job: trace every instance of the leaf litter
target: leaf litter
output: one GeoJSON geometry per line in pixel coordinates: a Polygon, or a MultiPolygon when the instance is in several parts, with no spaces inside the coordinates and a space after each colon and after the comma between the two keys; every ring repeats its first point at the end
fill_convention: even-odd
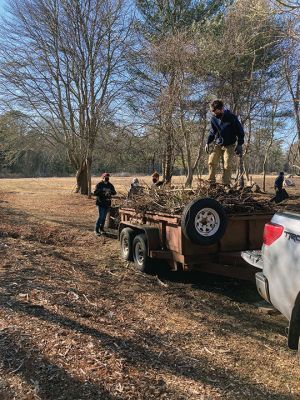
{"type": "Polygon", "coordinates": [[[192,274],[164,276],[146,276],[136,271],[132,264],[120,261],[118,241],[105,237],[94,237],[92,230],[96,212],[90,200],[71,194],[58,204],[51,198],[47,204],[48,216],[43,221],[37,213],[39,201],[45,203],[45,191],[41,196],[38,185],[33,188],[35,201],[22,199],[1,192],[1,196],[8,203],[0,203],[0,280],[0,355],[0,399],[118,399],[250,399],[257,398],[286,400],[299,398],[300,388],[299,363],[295,353],[287,350],[285,332],[286,320],[279,315],[262,315],[253,304],[259,297],[253,284],[214,276],[192,274]],[[68,202],[73,202],[76,216],[70,225],[68,202]],[[27,213],[23,219],[15,212],[21,208],[27,213]]]}

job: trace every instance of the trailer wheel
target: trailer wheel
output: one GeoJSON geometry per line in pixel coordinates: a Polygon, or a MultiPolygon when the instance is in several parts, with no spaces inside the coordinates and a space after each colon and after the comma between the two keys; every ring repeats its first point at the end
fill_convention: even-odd
{"type": "Polygon", "coordinates": [[[147,251],[147,238],[145,234],[139,234],[134,238],[133,243],[133,259],[136,267],[142,272],[149,273],[149,274],[153,273],[154,269],[154,261],[148,256],[147,251]]]}
{"type": "Polygon", "coordinates": [[[120,238],[120,250],[122,259],[129,261],[133,261],[133,249],[134,231],[133,229],[126,227],[121,231],[120,238]]]}
{"type": "Polygon", "coordinates": [[[213,199],[209,198],[202,199],[197,199],[189,203],[185,208],[182,215],[181,224],[182,231],[186,238],[197,244],[206,245],[210,245],[218,242],[219,239],[224,235],[227,224],[227,218],[224,210],[220,203],[213,199]]]}

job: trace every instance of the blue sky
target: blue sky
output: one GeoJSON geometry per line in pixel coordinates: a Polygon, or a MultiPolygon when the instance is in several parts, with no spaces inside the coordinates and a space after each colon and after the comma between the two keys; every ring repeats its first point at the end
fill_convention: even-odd
{"type": "Polygon", "coordinates": [[[6,1],[4,0],[0,0],[0,15],[4,15],[5,11],[5,7],[6,1]]]}

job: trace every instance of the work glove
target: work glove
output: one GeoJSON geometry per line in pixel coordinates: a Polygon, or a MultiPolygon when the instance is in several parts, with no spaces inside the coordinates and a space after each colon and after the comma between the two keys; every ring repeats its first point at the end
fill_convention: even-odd
{"type": "Polygon", "coordinates": [[[205,151],[208,155],[209,153],[209,144],[206,144],[205,147],[205,151]]]}
{"type": "Polygon", "coordinates": [[[234,150],[236,155],[241,156],[242,156],[243,152],[243,150],[242,145],[238,145],[234,148],[236,149],[234,150]]]}

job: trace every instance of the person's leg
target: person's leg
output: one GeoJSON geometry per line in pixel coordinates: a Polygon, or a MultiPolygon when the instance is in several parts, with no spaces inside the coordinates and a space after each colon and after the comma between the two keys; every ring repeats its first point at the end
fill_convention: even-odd
{"type": "Polygon", "coordinates": [[[232,167],[234,162],[235,157],[235,153],[234,150],[236,146],[235,144],[229,146],[223,147],[224,163],[224,165],[222,179],[223,184],[226,185],[230,186],[231,182],[232,167]]]}
{"type": "Polygon", "coordinates": [[[289,196],[286,190],[284,189],[282,189],[283,193],[283,200],[287,199],[288,197],[289,199],[289,196]]]}
{"type": "Polygon", "coordinates": [[[98,216],[95,227],[95,233],[98,234],[100,233],[99,229],[100,231],[101,217],[101,207],[99,206],[97,206],[98,210],[98,216]]]}
{"type": "Polygon", "coordinates": [[[99,226],[100,232],[103,231],[104,231],[104,226],[107,213],[108,209],[109,208],[100,207],[99,214],[99,224],[100,224],[99,226]]]}
{"type": "Polygon", "coordinates": [[[208,166],[209,172],[208,181],[213,184],[216,183],[216,173],[219,160],[222,154],[221,146],[217,145],[215,145],[213,151],[209,156],[208,161],[208,166]]]}
{"type": "Polygon", "coordinates": [[[285,189],[278,189],[276,193],[276,197],[275,202],[276,204],[281,202],[285,200],[289,197],[288,194],[285,189]]]}
{"type": "Polygon", "coordinates": [[[99,212],[98,218],[96,222],[95,228],[95,232],[98,234],[101,232],[99,231],[103,231],[105,221],[107,212],[108,209],[100,206],[98,206],[98,214],[99,212]]]}
{"type": "Polygon", "coordinates": [[[276,204],[280,203],[283,199],[282,191],[283,190],[280,189],[276,190],[275,202],[276,204]]]}

